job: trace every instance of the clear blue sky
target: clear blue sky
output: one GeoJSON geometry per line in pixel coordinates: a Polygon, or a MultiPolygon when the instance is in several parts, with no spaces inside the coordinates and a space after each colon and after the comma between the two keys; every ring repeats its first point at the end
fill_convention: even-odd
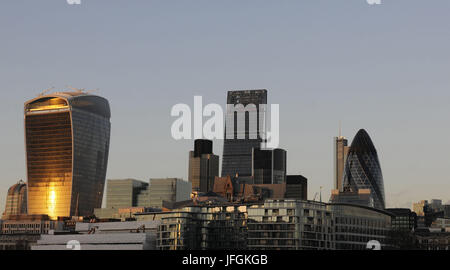
{"type": "MultiPolygon", "coordinates": [[[[0,207],[3,212],[7,188],[26,175],[23,130],[23,103],[45,88],[70,86],[89,89],[100,88],[99,94],[109,99],[112,109],[112,133],[108,178],[132,177],[145,180],[151,177],[187,177],[189,151],[193,146],[193,141],[174,141],[169,134],[173,119],[170,115],[171,107],[177,103],[193,104],[193,95],[203,95],[205,104],[212,102],[225,105],[227,90],[264,88],[269,90],[269,103],[280,103],[281,123],[281,147],[288,149],[288,173],[303,173],[309,180],[309,198],[323,186],[323,197],[328,200],[333,180],[333,157],[332,138],[337,135],[339,120],[343,122],[343,134],[351,140],[359,128],[365,128],[371,136],[379,153],[383,172],[388,206],[409,206],[413,201],[435,198],[450,200],[449,166],[450,162],[450,0],[383,0],[382,5],[370,6],[363,0],[285,0],[281,1],[245,0],[134,0],[83,0],[81,5],[69,5],[63,0],[4,0],[0,5],[0,88],[2,93],[0,111],[0,207]]],[[[216,140],[214,149],[217,154],[222,154],[222,142],[216,140]]]]}

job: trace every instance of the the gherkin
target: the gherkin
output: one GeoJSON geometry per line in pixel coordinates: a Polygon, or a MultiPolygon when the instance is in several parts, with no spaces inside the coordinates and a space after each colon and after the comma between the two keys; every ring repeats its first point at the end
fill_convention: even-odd
{"type": "Polygon", "coordinates": [[[350,147],[347,158],[345,168],[343,179],[343,183],[344,187],[350,187],[352,190],[356,191],[360,189],[370,189],[374,203],[374,207],[380,209],[385,209],[385,196],[383,178],[380,164],[376,150],[370,137],[364,129],[360,129],[356,135],[350,147]]]}

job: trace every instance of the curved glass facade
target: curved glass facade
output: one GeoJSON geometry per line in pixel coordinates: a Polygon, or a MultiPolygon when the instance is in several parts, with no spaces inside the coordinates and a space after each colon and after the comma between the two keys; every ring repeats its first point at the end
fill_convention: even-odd
{"type": "Polygon", "coordinates": [[[345,187],[349,187],[354,191],[361,189],[370,189],[374,202],[374,208],[385,209],[385,196],[383,178],[380,164],[376,150],[369,135],[365,130],[361,129],[356,135],[350,147],[347,157],[343,180],[343,184],[345,187]]]}
{"type": "Polygon", "coordinates": [[[7,196],[5,210],[3,214],[2,219],[7,219],[11,215],[18,215],[27,213],[27,186],[21,179],[18,183],[10,187],[8,191],[7,196]]]}
{"type": "Polygon", "coordinates": [[[101,208],[109,151],[110,129],[110,113],[108,101],[100,97],[88,95],[83,93],[56,93],[51,95],[32,100],[25,104],[25,127],[27,167],[28,175],[28,214],[46,214],[54,219],[60,216],[64,217],[77,215],[84,216],[92,215],[94,208],[101,208]]]}

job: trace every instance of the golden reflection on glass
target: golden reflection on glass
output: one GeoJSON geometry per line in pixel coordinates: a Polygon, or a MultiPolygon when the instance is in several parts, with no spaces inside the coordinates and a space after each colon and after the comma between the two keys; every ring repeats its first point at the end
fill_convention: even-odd
{"type": "Polygon", "coordinates": [[[57,202],[56,196],[56,192],[54,184],[52,183],[50,186],[49,191],[48,202],[47,200],[48,210],[49,216],[53,219],[57,218],[56,214],[55,216],[56,200],[57,202]]]}
{"type": "Polygon", "coordinates": [[[72,142],[71,137],[70,114],[67,112],[61,113],[42,115],[26,115],[26,129],[28,178],[29,189],[28,196],[29,214],[47,214],[54,220],[59,216],[70,216],[70,203],[72,180],[72,142]]]}
{"type": "Polygon", "coordinates": [[[51,110],[56,110],[69,108],[69,107],[68,103],[64,100],[59,98],[43,98],[45,99],[35,101],[27,106],[27,111],[30,112],[40,111],[51,110]]]}
{"type": "Polygon", "coordinates": [[[29,110],[30,112],[37,111],[51,110],[64,109],[69,107],[65,105],[49,105],[47,106],[41,106],[37,108],[30,108],[29,110]]]}
{"type": "Polygon", "coordinates": [[[66,98],[48,96],[44,96],[25,105],[25,126],[28,184],[28,214],[46,214],[53,219],[75,215],[91,215],[94,208],[101,207],[108,158],[110,127],[110,114],[108,102],[102,98],[80,95],[61,94],[66,98]],[[67,95],[73,98],[66,99],[67,95]]]}

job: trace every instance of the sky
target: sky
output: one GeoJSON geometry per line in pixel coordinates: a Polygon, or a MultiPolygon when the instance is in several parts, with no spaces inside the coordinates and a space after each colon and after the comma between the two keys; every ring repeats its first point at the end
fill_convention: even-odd
{"type": "MultiPolygon", "coordinates": [[[[203,96],[203,104],[216,103],[225,106],[227,91],[238,89],[268,89],[268,104],[280,104],[280,146],[288,151],[288,174],[301,174],[309,179],[309,200],[322,188],[322,198],[328,200],[333,185],[333,137],[338,135],[339,122],[342,121],[342,134],[351,141],[360,127],[367,130],[377,148],[383,174],[388,207],[411,207],[412,202],[432,198],[450,201],[449,167],[450,163],[450,52],[450,0],[382,0],[382,5],[368,5],[365,0],[191,0],[81,0],[81,5],[68,5],[65,0],[3,0],[0,4],[0,128],[0,213],[4,208],[7,189],[20,179],[26,179],[23,121],[23,103],[51,86],[61,90],[67,86],[99,90],[93,93],[108,98],[112,111],[111,145],[107,179],[134,178],[146,181],[150,178],[175,177],[188,179],[188,153],[193,147],[193,140],[174,140],[171,135],[171,124],[177,119],[170,115],[171,107],[181,102],[193,106],[194,96],[203,96]]],[[[222,155],[223,141],[214,140],[214,153],[222,155]]]]}

